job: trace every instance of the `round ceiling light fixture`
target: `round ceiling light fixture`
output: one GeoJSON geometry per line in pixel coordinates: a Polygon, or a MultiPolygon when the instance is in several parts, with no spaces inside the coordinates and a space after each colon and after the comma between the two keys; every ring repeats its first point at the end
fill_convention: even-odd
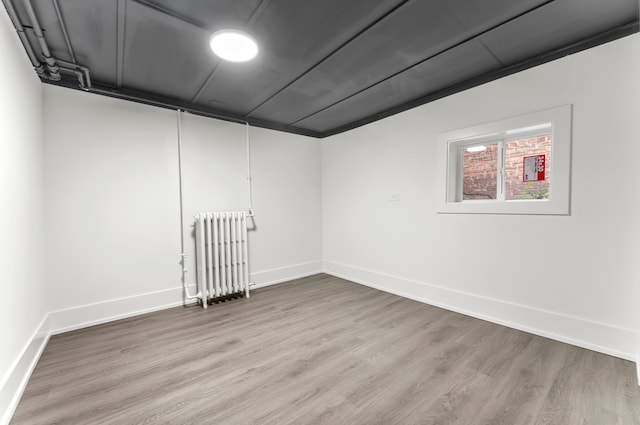
{"type": "Polygon", "coordinates": [[[480,145],[475,145],[477,146],[473,146],[466,149],[466,151],[471,152],[481,152],[487,149],[486,146],[480,145]]]}
{"type": "Polygon", "coordinates": [[[249,34],[236,30],[226,29],[215,32],[210,39],[210,46],[213,52],[222,59],[233,62],[244,62],[252,59],[258,54],[258,46],[255,40],[249,34]]]}

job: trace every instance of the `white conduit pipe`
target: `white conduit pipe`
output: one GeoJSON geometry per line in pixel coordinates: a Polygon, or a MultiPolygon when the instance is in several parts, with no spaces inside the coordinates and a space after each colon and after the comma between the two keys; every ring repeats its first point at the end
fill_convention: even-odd
{"type": "MultiPolygon", "coordinates": [[[[182,126],[181,121],[182,111],[177,109],[177,124],[178,156],[179,186],[180,210],[181,262],[182,270],[182,283],[185,300],[202,299],[203,304],[207,302],[201,291],[197,292],[195,295],[191,295],[188,290],[187,283],[187,278],[186,257],[188,256],[185,252],[184,212],[183,203],[183,189],[182,166],[182,126]]],[[[247,170],[249,206],[248,217],[253,217],[254,213],[253,208],[251,162],[249,123],[245,121],[246,129],[247,170]]],[[[245,272],[248,277],[248,268],[245,272]]],[[[245,259],[247,254],[245,251],[245,259]]],[[[248,285],[247,287],[247,295],[248,293],[248,285]]]]}
{"type": "Polygon", "coordinates": [[[201,299],[206,305],[206,296],[203,296],[201,291],[194,295],[189,294],[187,286],[187,278],[186,257],[188,256],[185,252],[184,218],[183,209],[183,189],[182,166],[182,149],[181,138],[182,134],[181,117],[182,111],[178,109],[177,112],[177,128],[178,150],[178,160],[179,182],[180,212],[181,245],[182,284],[185,300],[201,299]]]}
{"type": "MultiPolygon", "coordinates": [[[[243,248],[243,258],[245,259],[244,266],[244,273],[246,284],[246,297],[249,298],[249,287],[256,284],[250,282],[250,276],[248,266],[248,246],[247,223],[246,217],[250,217],[252,221],[255,215],[253,209],[252,182],[250,136],[249,132],[250,128],[249,123],[245,121],[246,129],[246,147],[247,153],[246,157],[247,161],[247,178],[248,186],[249,208],[248,213],[243,221],[242,237],[245,242],[243,248]]],[[[253,230],[256,229],[254,221],[253,226],[253,230]]]]}
{"type": "Polygon", "coordinates": [[[248,216],[253,218],[254,214],[253,208],[252,201],[253,203],[252,190],[252,183],[251,162],[250,139],[249,131],[250,127],[248,122],[245,122],[246,128],[246,144],[247,156],[246,154],[247,162],[247,177],[248,187],[249,207],[248,216]]]}

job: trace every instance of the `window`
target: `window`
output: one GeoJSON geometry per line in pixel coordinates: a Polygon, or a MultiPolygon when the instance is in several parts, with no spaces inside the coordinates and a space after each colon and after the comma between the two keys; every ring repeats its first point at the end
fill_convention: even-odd
{"type": "Polygon", "coordinates": [[[571,106],[570,105],[441,134],[439,142],[439,157],[440,161],[438,211],[442,213],[548,214],[569,214],[571,123],[571,106]]]}
{"type": "Polygon", "coordinates": [[[461,196],[462,200],[475,200],[498,199],[503,191],[498,191],[498,181],[501,176],[498,173],[499,169],[498,165],[500,161],[497,154],[502,153],[502,142],[498,143],[489,143],[467,147],[461,147],[462,151],[463,165],[461,169],[462,177],[460,181],[462,185],[462,191],[461,196]]]}

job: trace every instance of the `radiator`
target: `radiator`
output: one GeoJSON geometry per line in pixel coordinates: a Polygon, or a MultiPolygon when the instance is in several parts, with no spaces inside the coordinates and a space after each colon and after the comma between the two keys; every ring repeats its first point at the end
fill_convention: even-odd
{"type": "Polygon", "coordinates": [[[198,290],[201,295],[203,307],[207,308],[208,301],[213,301],[243,295],[249,298],[249,276],[247,230],[247,214],[243,210],[234,212],[220,212],[200,213],[195,216],[197,279],[198,290]]]}

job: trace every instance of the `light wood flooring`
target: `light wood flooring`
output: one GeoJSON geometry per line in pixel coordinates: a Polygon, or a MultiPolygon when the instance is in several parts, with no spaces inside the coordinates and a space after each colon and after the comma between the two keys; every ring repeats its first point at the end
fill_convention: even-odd
{"type": "Polygon", "coordinates": [[[51,337],[15,414],[11,424],[238,424],[329,424],[333,425],[416,424],[601,425],[640,424],[640,388],[636,385],[634,363],[436,308],[329,276],[319,275],[254,291],[250,299],[221,303],[206,310],[196,307],[169,309],[51,337]]]}

